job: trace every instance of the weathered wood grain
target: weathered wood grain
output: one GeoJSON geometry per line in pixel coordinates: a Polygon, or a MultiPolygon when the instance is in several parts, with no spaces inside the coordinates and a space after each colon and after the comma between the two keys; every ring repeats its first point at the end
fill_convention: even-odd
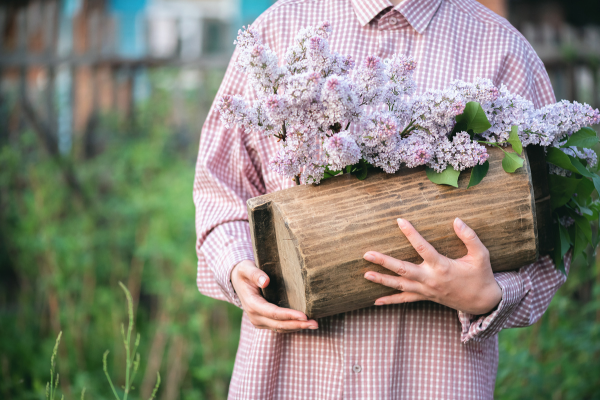
{"type": "Polygon", "coordinates": [[[501,167],[502,151],[490,148],[490,169],[487,177],[478,185],[467,190],[470,173],[462,173],[458,188],[436,185],[428,180],[423,168],[403,169],[396,174],[372,173],[364,182],[348,174],[328,180],[317,186],[300,186],[248,200],[248,208],[257,266],[269,274],[271,282],[263,293],[270,302],[304,311],[309,317],[316,318],[370,306],[377,298],[397,291],[368,281],[363,276],[367,270],[392,273],[361,258],[366,251],[373,250],[407,261],[418,263],[422,260],[400,231],[395,220],[399,217],[406,219],[442,254],[454,258],[466,255],[466,248],[453,231],[453,220],[458,216],[475,230],[489,250],[494,271],[512,270],[535,261],[539,256],[540,238],[547,240],[548,234],[537,235],[540,227],[546,229],[549,209],[543,209],[536,216],[536,206],[545,202],[536,203],[531,168],[538,174],[546,174],[537,165],[525,160],[525,166],[513,174],[506,174],[501,167]]]}

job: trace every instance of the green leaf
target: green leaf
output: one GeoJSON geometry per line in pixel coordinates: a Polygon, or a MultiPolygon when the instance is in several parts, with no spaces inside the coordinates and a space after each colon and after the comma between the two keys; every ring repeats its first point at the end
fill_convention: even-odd
{"type": "Polygon", "coordinates": [[[481,105],[477,102],[468,102],[462,114],[457,115],[455,118],[457,122],[453,131],[454,133],[463,131],[467,132],[471,131],[474,133],[482,133],[489,129],[491,125],[481,105]]]}
{"type": "Polygon", "coordinates": [[[546,161],[559,167],[572,172],[580,174],[579,172],[571,162],[569,156],[559,149],[552,147],[547,148],[546,161]]]}
{"type": "Polygon", "coordinates": [[[572,165],[573,165],[577,172],[584,176],[584,177],[591,178],[596,191],[600,194],[600,177],[596,174],[591,172],[577,159],[573,157],[569,156],[570,161],[572,165]]]}
{"type": "Polygon", "coordinates": [[[591,195],[594,190],[594,186],[593,182],[587,179],[581,179],[581,181],[578,186],[576,190],[577,195],[581,199],[588,199],[592,196],[591,195]]]}
{"type": "Polygon", "coordinates": [[[522,154],[523,146],[522,148],[522,143],[518,135],[518,126],[514,125],[516,126],[512,126],[509,138],[507,141],[511,144],[514,151],[520,155],[522,154]]]}
{"type": "Polygon", "coordinates": [[[362,180],[366,179],[368,172],[368,170],[371,165],[363,159],[361,158],[358,163],[353,166],[353,174],[358,178],[356,179],[362,180]]]}
{"type": "Polygon", "coordinates": [[[502,161],[502,166],[505,171],[509,173],[514,173],[517,169],[522,167],[524,163],[524,160],[514,153],[510,153],[503,150],[505,155],[502,161]]]}
{"type": "Polygon", "coordinates": [[[485,163],[480,165],[476,165],[472,170],[468,186],[467,188],[469,188],[476,185],[480,183],[487,174],[489,169],[489,162],[485,160],[485,163]]]}
{"type": "Polygon", "coordinates": [[[574,219],[578,229],[579,230],[583,233],[588,242],[591,243],[592,241],[592,231],[590,222],[583,216],[579,215],[572,211],[571,216],[574,219]]]}
{"type": "Polygon", "coordinates": [[[582,179],[571,178],[555,175],[549,175],[548,178],[551,197],[551,203],[552,209],[556,209],[566,204],[571,198],[576,191],[582,179]]]}
{"type": "Polygon", "coordinates": [[[571,244],[571,240],[568,231],[562,224],[558,223],[559,227],[560,247],[560,257],[563,258],[570,248],[571,244]]]}
{"type": "Polygon", "coordinates": [[[599,142],[596,131],[589,127],[585,127],[572,134],[563,147],[568,147],[575,146],[585,148],[591,148],[599,142]]]}
{"type": "Polygon", "coordinates": [[[368,169],[366,168],[361,168],[360,170],[356,172],[356,176],[359,180],[363,180],[366,179],[368,173],[368,169]]]}
{"type": "Polygon", "coordinates": [[[323,179],[328,179],[338,175],[343,171],[333,171],[326,167],[324,173],[323,179]]]}
{"type": "Polygon", "coordinates": [[[450,166],[440,173],[438,173],[432,168],[427,167],[426,172],[428,179],[432,182],[438,184],[442,184],[449,185],[454,187],[458,187],[458,179],[461,172],[455,170],[450,166]]]}

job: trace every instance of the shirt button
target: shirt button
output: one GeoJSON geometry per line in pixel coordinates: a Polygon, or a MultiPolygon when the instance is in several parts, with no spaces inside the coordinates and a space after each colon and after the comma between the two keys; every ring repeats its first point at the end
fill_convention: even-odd
{"type": "Polygon", "coordinates": [[[354,373],[360,373],[362,370],[361,366],[357,364],[355,364],[352,368],[354,373]]]}
{"type": "Polygon", "coordinates": [[[389,24],[394,25],[395,25],[399,22],[398,21],[395,17],[390,17],[388,20],[389,24]]]}

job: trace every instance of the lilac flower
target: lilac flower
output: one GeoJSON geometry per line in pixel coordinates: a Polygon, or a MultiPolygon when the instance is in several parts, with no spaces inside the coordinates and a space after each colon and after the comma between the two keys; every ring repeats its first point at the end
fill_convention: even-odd
{"type": "Polygon", "coordinates": [[[378,104],[383,91],[384,86],[388,78],[385,73],[385,65],[379,57],[375,56],[368,56],[354,71],[352,78],[357,95],[361,106],[366,105],[378,104]]]}
{"type": "MultiPolygon", "coordinates": [[[[499,94],[496,99],[483,105],[484,110],[492,127],[481,135],[489,142],[505,142],[509,137],[513,125],[522,126],[534,108],[532,103],[518,95],[514,95],[508,92],[507,88],[503,85],[499,90],[499,94]]],[[[527,135],[520,135],[524,147],[532,142],[527,135]]]]}
{"type": "Polygon", "coordinates": [[[279,125],[283,124],[288,117],[288,105],[286,101],[282,96],[275,94],[271,94],[265,98],[264,102],[265,108],[269,117],[275,124],[279,125]]]}
{"type": "Polygon", "coordinates": [[[239,69],[246,73],[250,82],[258,92],[259,96],[263,94],[273,93],[280,83],[286,72],[286,67],[278,67],[278,60],[277,56],[268,46],[263,44],[257,32],[251,28],[239,31],[236,42],[240,51],[236,64],[239,69]]]}
{"type": "MultiPolygon", "coordinates": [[[[340,170],[363,159],[389,173],[394,173],[403,165],[410,168],[425,164],[439,173],[449,167],[459,171],[484,163],[488,157],[487,149],[477,140],[506,145],[513,125],[518,127],[518,134],[523,145],[562,146],[572,134],[585,126],[600,123],[600,112],[586,104],[564,101],[536,109],[530,101],[509,92],[504,85],[497,89],[489,79],[478,79],[474,82],[453,81],[443,90],[433,90],[414,96],[416,86],[412,75],[417,65],[411,57],[395,55],[385,60],[370,55],[356,66],[351,56],[338,54],[329,47],[331,25],[325,22],[317,26],[301,29],[285,54],[285,65],[281,66],[275,53],[264,43],[253,28],[240,30],[236,41],[239,54],[237,64],[246,74],[256,97],[251,103],[240,96],[224,96],[215,104],[226,127],[236,125],[250,131],[277,138],[281,149],[269,163],[269,169],[289,178],[300,177],[301,183],[320,183],[326,168],[340,170]],[[450,137],[456,124],[456,116],[464,112],[467,102],[480,103],[491,125],[487,131],[472,137],[466,132],[459,132],[450,137]]],[[[570,147],[561,150],[586,162],[590,168],[598,163],[595,151],[570,147]]],[[[550,173],[569,176],[572,172],[550,165],[550,173]]]]}
{"type": "Polygon", "coordinates": [[[325,139],[323,146],[323,149],[326,154],[326,160],[330,169],[336,171],[343,170],[346,166],[358,163],[361,157],[361,152],[359,147],[349,134],[348,132],[343,131],[325,139]]]}
{"type": "Polygon", "coordinates": [[[422,165],[428,164],[432,159],[434,152],[432,145],[428,141],[423,139],[420,135],[414,134],[400,141],[399,145],[399,149],[401,160],[408,168],[413,168],[422,165]]]}
{"type": "Polygon", "coordinates": [[[412,103],[411,110],[412,120],[416,129],[431,136],[436,139],[448,136],[456,123],[455,117],[464,110],[465,104],[464,98],[455,90],[446,89],[428,92],[416,97],[412,103]]]}
{"type": "Polygon", "coordinates": [[[595,151],[591,149],[584,148],[580,151],[578,148],[573,146],[573,147],[562,148],[562,151],[567,154],[585,161],[590,169],[597,165],[597,155],[595,151]]]}
{"type": "Polygon", "coordinates": [[[326,80],[321,93],[321,99],[324,109],[323,115],[325,124],[332,125],[337,122],[341,123],[347,121],[354,121],[359,117],[360,113],[357,103],[357,99],[355,94],[350,85],[349,81],[343,77],[335,75],[330,77],[326,80]]]}
{"type": "Polygon", "coordinates": [[[448,90],[454,91],[460,94],[467,103],[472,101],[480,103],[482,105],[496,100],[499,94],[499,90],[494,86],[491,80],[487,79],[477,78],[474,83],[457,80],[453,81],[449,86],[448,90]]]}
{"type": "Polygon", "coordinates": [[[560,224],[567,228],[571,226],[575,223],[575,220],[569,216],[563,216],[559,218],[559,220],[560,224]]]}
{"type": "Polygon", "coordinates": [[[373,112],[363,123],[363,127],[360,139],[360,142],[369,147],[377,147],[387,140],[389,141],[392,137],[398,134],[399,125],[397,120],[393,114],[388,112],[373,112]]]}

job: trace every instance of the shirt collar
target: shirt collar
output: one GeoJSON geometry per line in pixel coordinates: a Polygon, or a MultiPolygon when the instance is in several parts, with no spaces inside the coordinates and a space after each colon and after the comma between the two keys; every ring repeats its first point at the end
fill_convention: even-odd
{"type": "MultiPolygon", "coordinates": [[[[394,8],[403,15],[409,23],[418,33],[423,34],[440,5],[443,0],[405,0],[394,8]]],[[[369,24],[377,15],[387,8],[392,7],[392,3],[388,0],[351,0],[353,8],[358,19],[362,26],[369,24]]]]}

